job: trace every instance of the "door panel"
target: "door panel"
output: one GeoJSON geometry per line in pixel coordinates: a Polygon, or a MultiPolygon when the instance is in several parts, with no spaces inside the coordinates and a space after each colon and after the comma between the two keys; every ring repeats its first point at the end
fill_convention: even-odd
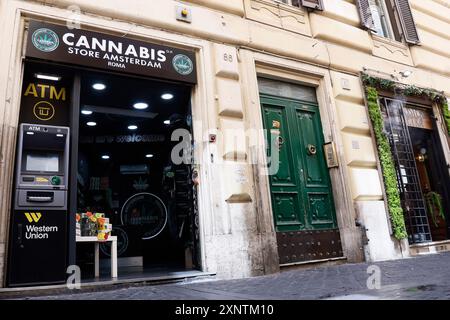
{"type": "Polygon", "coordinates": [[[279,149],[279,169],[277,173],[271,177],[272,182],[274,186],[296,187],[297,183],[295,179],[294,168],[294,164],[292,160],[290,133],[287,126],[287,121],[286,108],[283,104],[277,105],[272,101],[268,101],[264,106],[264,110],[265,124],[266,128],[269,128],[267,134],[267,141],[269,145],[269,150],[268,155],[270,158],[273,154],[270,149],[271,139],[276,139],[276,137],[280,137],[283,141],[279,149]],[[275,136],[271,136],[272,133],[275,136]]]}
{"type": "Polygon", "coordinates": [[[273,213],[277,231],[293,231],[305,229],[306,220],[305,216],[304,203],[301,198],[302,198],[298,168],[292,144],[291,133],[289,119],[292,115],[287,101],[270,98],[263,98],[262,104],[267,140],[267,156],[273,158],[274,153],[279,150],[279,164],[278,172],[270,176],[270,182],[272,194],[273,213]],[[276,146],[277,150],[272,150],[272,139],[281,139],[281,143],[276,146]]]}
{"type": "Polygon", "coordinates": [[[312,107],[301,106],[304,108],[296,108],[298,139],[299,137],[298,145],[303,150],[299,150],[299,155],[304,164],[305,180],[307,187],[322,187],[329,188],[328,171],[325,164],[323,151],[322,147],[324,143],[323,138],[318,110],[311,110],[312,107]],[[309,149],[309,147],[314,147],[314,154],[309,149]]]}
{"type": "Polygon", "coordinates": [[[331,194],[327,192],[321,193],[308,193],[308,197],[309,211],[311,214],[309,215],[310,219],[309,222],[312,228],[316,230],[321,229],[330,229],[335,227],[333,201],[331,194]]]}
{"type": "Polygon", "coordinates": [[[296,114],[296,125],[298,140],[298,144],[300,149],[297,155],[301,160],[305,182],[303,186],[306,197],[305,202],[308,206],[306,207],[308,223],[311,229],[328,229],[336,227],[334,206],[331,185],[328,168],[327,169],[323,147],[324,141],[320,119],[320,114],[317,106],[298,103],[293,103],[293,108],[296,114]]]}
{"type": "Polygon", "coordinates": [[[276,214],[275,218],[277,222],[277,226],[280,231],[294,231],[304,229],[305,226],[304,215],[298,214],[303,211],[300,206],[299,195],[297,192],[286,193],[280,192],[274,192],[273,195],[274,213],[276,214]]]}

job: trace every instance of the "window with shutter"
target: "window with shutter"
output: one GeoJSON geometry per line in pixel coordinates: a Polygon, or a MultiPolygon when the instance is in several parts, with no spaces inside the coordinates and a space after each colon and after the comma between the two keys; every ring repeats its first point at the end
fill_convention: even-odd
{"type": "Polygon", "coordinates": [[[394,4],[394,0],[357,0],[356,3],[361,20],[361,24],[365,29],[369,29],[375,34],[379,36],[399,41],[402,41],[402,34],[406,42],[416,44],[419,42],[418,34],[415,25],[410,6],[408,0],[395,0],[395,6],[394,4]]]}
{"type": "Polygon", "coordinates": [[[373,22],[373,31],[378,35],[387,38],[394,39],[394,35],[392,22],[391,17],[389,14],[389,8],[386,4],[390,1],[378,0],[369,0],[370,8],[371,13],[373,22]]]}
{"type": "Polygon", "coordinates": [[[358,10],[360,16],[361,24],[364,28],[371,30],[375,30],[374,19],[373,21],[372,12],[370,6],[370,1],[368,0],[357,0],[356,3],[358,10]]]}
{"type": "Polygon", "coordinates": [[[417,44],[420,42],[418,32],[414,20],[411,8],[408,0],[395,0],[395,2],[399,16],[399,19],[402,25],[404,38],[407,43],[413,44],[417,44]]]}

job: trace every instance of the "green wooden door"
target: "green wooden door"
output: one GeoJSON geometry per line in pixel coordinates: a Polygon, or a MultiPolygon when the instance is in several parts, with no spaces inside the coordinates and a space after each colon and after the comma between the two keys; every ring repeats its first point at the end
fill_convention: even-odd
{"type": "Polygon", "coordinates": [[[273,148],[277,148],[279,152],[279,170],[274,174],[270,175],[271,192],[274,218],[277,232],[282,232],[308,230],[327,230],[337,228],[332,191],[329,174],[324,155],[323,147],[324,141],[318,105],[294,100],[262,95],[261,100],[265,127],[269,142],[274,139],[279,143],[274,145],[268,142],[268,157],[273,157],[273,148]]]}

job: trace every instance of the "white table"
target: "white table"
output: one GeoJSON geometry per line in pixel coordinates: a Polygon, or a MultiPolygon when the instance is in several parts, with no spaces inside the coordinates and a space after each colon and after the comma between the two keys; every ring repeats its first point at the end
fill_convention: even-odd
{"type": "Polygon", "coordinates": [[[107,240],[100,240],[96,237],[81,237],[77,236],[75,241],[80,243],[87,242],[93,242],[95,245],[95,277],[98,278],[100,273],[99,270],[99,260],[100,248],[100,244],[106,242],[111,242],[111,250],[110,254],[111,260],[111,274],[112,278],[118,278],[117,247],[117,236],[109,236],[107,240]]]}

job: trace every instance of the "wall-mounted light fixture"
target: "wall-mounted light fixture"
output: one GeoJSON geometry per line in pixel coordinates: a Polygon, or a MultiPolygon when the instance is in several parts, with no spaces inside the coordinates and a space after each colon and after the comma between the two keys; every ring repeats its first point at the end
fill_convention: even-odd
{"type": "Polygon", "coordinates": [[[399,72],[399,73],[403,78],[407,78],[411,76],[414,73],[410,70],[407,70],[403,71],[399,72]]]}

